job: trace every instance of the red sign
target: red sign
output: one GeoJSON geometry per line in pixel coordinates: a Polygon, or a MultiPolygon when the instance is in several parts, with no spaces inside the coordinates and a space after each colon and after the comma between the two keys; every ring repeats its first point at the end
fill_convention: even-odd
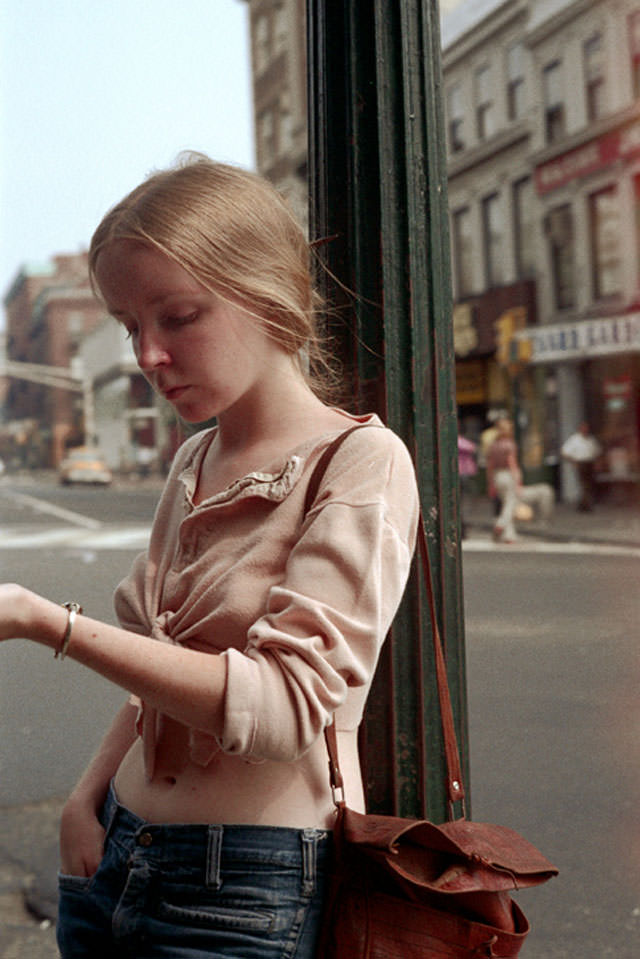
{"type": "Polygon", "coordinates": [[[640,153],[640,120],[628,126],[617,130],[590,141],[538,166],[535,171],[535,182],[537,193],[543,195],[577,178],[583,177],[606,167],[620,159],[628,159],[640,153]]]}

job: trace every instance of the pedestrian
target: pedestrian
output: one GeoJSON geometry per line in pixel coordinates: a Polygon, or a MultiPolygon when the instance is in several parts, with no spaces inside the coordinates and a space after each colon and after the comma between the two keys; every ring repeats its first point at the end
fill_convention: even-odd
{"type": "MultiPolygon", "coordinates": [[[[480,437],[478,456],[478,464],[484,469],[486,474],[488,451],[498,435],[498,430],[497,426],[498,420],[505,417],[506,413],[496,410],[490,410],[487,416],[488,426],[481,432],[480,437]]],[[[500,512],[500,501],[497,495],[490,496],[494,516],[497,517],[500,512]]],[[[487,491],[489,485],[487,479],[487,491]]]]}
{"type": "Polygon", "coordinates": [[[577,505],[578,511],[591,511],[595,502],[595,476],[596,462],[603,452],[600,444],[591,432],[590,426],[587,421],[582,421],[575,432],[566,439],[561,448],[561,456],[574,466],[579,486],[579,495],[577,505]]]}
{"type": "Polygon", "coordinates": [[[127,329],[141,372],[187,423],[217,422],[191,436],[177,451],[156,512],[148,548],[115,591],[118,627],[91,619],[75,602],[61,606],[14,584],[0,586],[0,638],[24,637],[69,657],[116,683],[130,694],[62,812],[58,941],[62,957],[287,957],[312,958],[322,909],[334,811],[322,730],[335,718],[349,806],[364,809],[356,734],[380,649],[404,590],[415,541],[419,503],[412,461],[403,443],[373,414],[357,416],[329,405],[310,376],[325,367],[314,323],[319,304],[311,285],[308,244],[273,187],[253,174],[197,156],[150,177],[106,215],[93,236],[88,257],[92,279],[107,309],[127,329]],[[307,509],[304,498],[320,456],[336,437],[355,427],[328,465],[307,509]]]}
{"type": "Polygon", "coordinates": [[[507,417],[500,417],[496,423],[496,436],[487,452],[487,472],[488,494],[490,498],[498,497],[500,504],[500,511],[493,528],[493,537],[496,542],[511,543],[516,542],[515,513],[518,502],[518,494],[522,485],[522,476],[518,461],[517,449],[514,437],[513,422],[507,417]]]}
{"type": "Polygon", "coordinates": [[[467,533],[467,526],[464,511],[464,504],[471,492],[471,486],[473,479],[477,474],[478,470],[476,455],[477,445],[466,437],[459,434],[457,442],[458,454],[458,460],[460,483],[460,504],[461,526],[461,537],[465,540],[467,533]]]}

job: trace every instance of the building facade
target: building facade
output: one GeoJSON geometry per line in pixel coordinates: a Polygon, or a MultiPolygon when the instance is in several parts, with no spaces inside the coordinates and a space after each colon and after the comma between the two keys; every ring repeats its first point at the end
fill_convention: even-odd
{"type": "Polygon", "coordinates": [[[65,389],[14,376],[5,378],[2,422],[0,426],[0,457],[9,468],[57,468],[69,448],[89,441],[99,446],[113,471],[145,473],[165,467],[181,437],[168,403],[155,395],[138,368],[130,341],[126,339],[122,326],[106,315],[104,308],[96,299],[88,282],[87,253],[56,256],[45,264],[24,266],[18,273],[5,298],[6,326],[6,359],[14,363],[35,365],[40,370],[56,368],[76,376],[76,389],[65,389]]]}
{"type": "Polygon", "coordinates": [[[505,406],[516,415],[523,463],[531,476],[545,470],[555,476],[564,498],[572,499],[576,492],[572,471],[560,461],[560,444],[586,418],[606,451],[598,470],[604,488],[618,489],[637,481],[639,469],[640,315],[638,308],[640,273],[640,5],[637,0],[551,0],[496,2],[477,0],[464,5],[443,21],[443,68],[447,136],[459,414],[467,433],[475,436],[490,409],[505,406]]]}
{"type": "MultiPolygon", "coordinates": [[[[71,370],[85,336],[101,321],[104,312],[97,302],[89,285],[86,253],[54,256],[49,262],[38,265],[25,265],[18,273],[4,298],[6,321],[6,358],[10,361],[66,370],[71,370]]],[[[5,457],[18,466],[33,467],[56,467],[69,446],[81,444],[85,435],[83,392],[62,389],[10,376],[7,383],[1,443],[5,457]]]]}
{"type": "Polygon", "coordinates": [[[304,226],[308,220],[307,147],[306,12],[306,0],[247,0],[249,8],[256,158],[257,167],[260,173],[274,183],[287,198],[295,214],[304,226]]]}

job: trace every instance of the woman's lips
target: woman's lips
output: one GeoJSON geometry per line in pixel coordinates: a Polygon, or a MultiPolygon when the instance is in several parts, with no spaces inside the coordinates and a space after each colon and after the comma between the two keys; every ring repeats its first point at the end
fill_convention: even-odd
{"type": "Polygon", "coordinates": [[[166,399],[170,401],[174,401],[179,398],[189,388],[186,386],[173,386],[175,387],[162,388],[161,391],[163,395],[166,399]]]}

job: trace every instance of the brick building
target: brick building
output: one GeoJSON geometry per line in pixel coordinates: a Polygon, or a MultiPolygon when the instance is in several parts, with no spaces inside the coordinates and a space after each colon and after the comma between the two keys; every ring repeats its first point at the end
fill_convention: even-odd
{"type": "MultiPolygon", "coordinates": [[[[43,265],[25,265],[18,273],[4,299],[6,319],[6,357],[9,361],[70,369],[84,339],[103,317],[105,312],[95,299],[88,282],[86,253],[55,256],[43,265]]],[[[3,442],[6,452],[22,466],[57,467],[67,446],[82,442],[84,435],[82,394],[10,377],[6,391],[3,442]]]]}

